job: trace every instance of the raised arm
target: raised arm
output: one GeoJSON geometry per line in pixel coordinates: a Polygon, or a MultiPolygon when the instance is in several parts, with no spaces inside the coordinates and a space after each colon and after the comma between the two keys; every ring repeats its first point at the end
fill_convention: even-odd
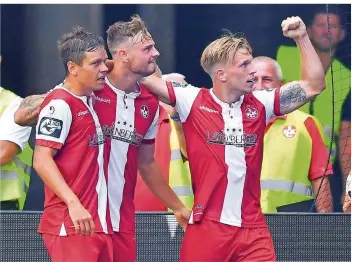
{"type": "Polygon", "coordinates": [[[286,18],[282,23],[283,34],[287,37],[294,39],[300,52],[301,64],[301,80],[290,82],[280,88],[280,110],[281,114],[287,114],[297,109],[320,94],[325,88],[325,74],[320,60],[308,36],[304,22],[298,17],[286,18]]]}
{"type": "Polygon", "coordinates": [[[43,94],[41,95],[35,95],[29,96],[23,99],[18,109],[15,113],[15,123],[21,126],[35,126],[38,120],[39,112],[40,107],[42,103],[47,95],[48,94],[43,94]]]}

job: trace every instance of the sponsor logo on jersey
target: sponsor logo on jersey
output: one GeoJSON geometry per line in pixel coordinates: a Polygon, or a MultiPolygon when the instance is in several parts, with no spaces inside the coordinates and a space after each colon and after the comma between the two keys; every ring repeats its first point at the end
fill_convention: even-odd
{"type": "Polygon", "coordinates": [[[217,110],[211,109],[205,106],[201,105],[200,104],[199,109],[212,113],[219,113],[217,110]]]}
{"type": "Polygon", "coordinates": [[[77,113],[77,116],[80,117],[85,115],[89,113],[89,110],[84,110],[86,111],[81,111],[77,113]]]}
{"type": "Polygon", "coordinates": [[[38,134],[41,135],[50,136],[55,138],[59,138],[61,134],[63,125],[63,121],[61,120],[49,117],[43,117],[40,122],[38,130],[38,134]]]}
{"type": "Polygon", "coordinates": [[[89,146],[98,146],[102,144],[104,144],[105,140],[104,134],[102,133],[96,133],[92,136],[89,136],[88,138],[89,142],[89,146]]]}
{"type": "Polygon", "coordinates": [[[113,122],[111,126],[105,125],[101,128],[103,132],[105,137],[117,140],[128,143],[132,145],[138,146],[140,145],[142,140],[143,140],[143,135],[139,134],[135,128],[130,125],[125,121],[124,122],[120,122],[114,123],[113,122]]]}
{"type": "Polygon", "coordinates": [[[55,110],[55,107],[54,106],[50,106],[49,109],[49,113],[50,115],[54,114],[55,110]]]}
{"type": "Polygon", "coordinates": [[[211,132],[207,131],[206,134],[206,138],[208,142],[214,144],[227,145],[239,147],[251,147],[256,145],[257,141],[257,134],[248,134],[241,131],[243,130],[234,128],[232,129],[227,129],[226,132],[211,132]]]}
{"type": "Polygon", "coordinates": [[[103,98],[96,96],[95,95],[94,99],[101,102],[108,103],[110,104],[111,103],[110,99],[103,98]]]}
{"type": "Polygon", "coordinates": [[[175,88],[183,88],[187,87],[187,84],[183,83],[175,82],[176,81],[171,81],[172,86],[175,88]]]}

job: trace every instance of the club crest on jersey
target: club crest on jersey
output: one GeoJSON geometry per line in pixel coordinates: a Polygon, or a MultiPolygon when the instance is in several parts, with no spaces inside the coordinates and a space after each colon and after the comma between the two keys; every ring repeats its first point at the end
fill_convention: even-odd
{"type": "Polygon", "coordinates": [[[252,106],[250,106],[245,109],[245,113],[247,117],[248,118],[253,120],[257,118],[259,114],[258,110],[256,110],[258,109],[252,106]]]}
{"type": "Polygon", "coordinates": [[[141,116],[144,118],[148,118],[149,114],[149,109],[146,105],[142,105],[140,109],[141,116]]]}
{"type": "Polygon", "coordinates": [[[40,124],[38,130],[38,134],[41,135],[52,136],[50,137],[59,138],[60,136],[62,131],[63,121],[58,119],[47,117],[43,117],[40,122],[40,124]]]}
{"type": "Polygon", "coordinates": [[[295,136],[297,131],[295,126],[291,125],[286,126],[283,130],[283,135],[288,138],[291,138],[295,136]]]}

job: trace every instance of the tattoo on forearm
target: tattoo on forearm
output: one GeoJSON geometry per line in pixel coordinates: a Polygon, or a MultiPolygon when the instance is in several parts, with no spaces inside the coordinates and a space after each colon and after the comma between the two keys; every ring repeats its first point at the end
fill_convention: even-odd
{"type": "Polygon", "coordinates": [[[291,104],[298,103],[306,100],[307,97],[306,94],[305,90],[302,88],[300,84],[293,84],[289,86],[281,89],[280,90],[280,107],[282,108],[286,108],[290,107],[291,104]]]}
{"type": "Polygon", "coordinates": [[[46,94],[44,95],[35,95],[24,98],[20,105],[20,109],[26,111],[24,112],[28,115],[26,116],[32,116],[32,115],[35,111],[39,109],[46,95],[46,94]]]}

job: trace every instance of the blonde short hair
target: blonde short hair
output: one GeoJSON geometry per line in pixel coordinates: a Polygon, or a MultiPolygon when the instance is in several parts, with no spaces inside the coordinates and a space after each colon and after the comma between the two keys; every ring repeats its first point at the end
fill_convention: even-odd
{"type": "Polygon", "coordinates": [[[133,38],[139,34],[142,33],[144,38],[148,39],[152,37],[149,34],[148,29],[145,23],[142,19],[138,14],[132,15],[130,21],[126,22],[122,21],[117,22],[110,26],[106,32],[107,34],[107,43],[110,53],[113,53],[118,45],[123,42],[127,40],[129,38],[133,38]]]}
{"type": "Polygon", "coordinates": [[[233,63],[234,58],[237,51],[242,48],[247,50],[252,55],[252,48],[248,42],[243,36],[234,34],[228,31],[224,35],[210,43],[205,49],[202,54],[200,62],[202,67],[204,71],[210,74],[214,65],[219,63],[224,64],[228,64],[233,63]]]}

